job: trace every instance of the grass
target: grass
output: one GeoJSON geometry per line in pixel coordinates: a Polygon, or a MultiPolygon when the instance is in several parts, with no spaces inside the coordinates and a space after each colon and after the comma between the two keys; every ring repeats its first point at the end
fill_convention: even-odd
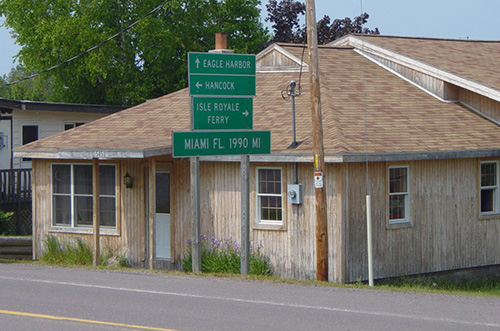
{"type": "MultiPolygon", "coordinates": [[[[45,250],[40,261],[50,264],[77,265],[75,266],[90,266],[93,262],[93,255],[90,246],[84,241],[78,238],[73,242],[62,242],[56,237],[52,236],[48,236],[44,242],[45,250]]],[[[130,266],[128,259],[124,256],[116,256],[109,250],[105,255],[101,254],[99,259],[101,266],[106,265],[110,258],[114,258],[117,262],[117,266],[126,267],[130,266]]]]}
{"type": "MultiPolygon", "coordinates": [[[[427,293],[489,297],[500,297],[500,279],[498,276],[494,277],[487,277],[473,280],[459,279],[455,279],[448,276],[437,276],[430,278],[414,278],[402,277],[390,280],[390,284],[386,281],[376,281],[374,287],[370,287],[366,284],[359,281],[355,283],[342,284],[327,282],[321,282],[314,280],[302,280],[283,278],[270,275],[257,275],[253,274],[245,276],[240,275],[239,272],[230,273],[208,272],[195,275],[198,277],[213,277],[243,279],[247,280],[269,282],[306,286],[350,288],[395,291],[402,292],[427,293]]],[[[67,264],[57,264],[41,261],[12,260],[4,259],[0,259],[0,264],[9,263],[29,264],[31,263],[36,264],[65,267],[94,268],[91,264],[78,266],[67,264]]],[[[185,275],[186,272],[167,270],[153,270],[127,267],[126,269],[119,269],[132,272],[179,275],[185,275]]],[[[107,269],[110,267],[104,266],[98,267],[107,269]]]]}
{"type": "Polygon", "coordinates": [[[486,276],[481,278],[469,279],[463,277],[461,278],[452,277],[448,275],[442,275],[444,276],[420,277],[409,278],[407,277],[400,277],[390,281],[391,282],[382,282],[376,287],[384,289],[402,291],[425,292],[432,292],[456,294],[487,296],[493,296],[500,297],[500,276],[486,276]]]}

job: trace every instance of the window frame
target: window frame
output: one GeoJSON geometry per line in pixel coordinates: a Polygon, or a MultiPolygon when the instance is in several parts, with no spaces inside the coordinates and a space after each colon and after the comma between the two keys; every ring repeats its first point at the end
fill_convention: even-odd
{"type": "Polygon", "coordinates": [[[411,199],[410,174],[410,165],[393,165],[387,167],[387,200],[386,204],[387,208],[387,228],[396,228],[407,227],[411,226],[411,207],[410,203],[411,199]],[[391,192],[391,169],[402,169],[406,169],[406,191],[396,192],[391,192]],[[404,214],[402,218],[397,218],[391,219],[391,196],[395,196],[397,195],[404,195],[404,214]]]}
{"type": "Polygon", "coordinates": [[[87,123],[87,121],[65,121],[63,124],[63,131],[66,131],[77,127],[83,125],[87,123]],[[71,126],[71,128],[67,128],[67,126],[71,126]]]}
{"type": "Polygon", "coordinates": [[[497,215],[500,213],[499,206],[500,208],[499,195],[500,186],[499,175],[500,171],[499,166],[500,162],[496,160],[486,160],[484,161],[480,161],[479,168],[479,177],[478,181],[479,191],[479,210],[480,216],[486,216],[497,215]],[[483,188],[482,181],[482,164],[495,164],[495,179],[496,185],[490,186],[484,186],[483,188]],[[493,189],[493,211],[482,212],[482,190],[489,190],[493,189]]]}
{"type": "MultiPolygon", "coordinates": [[[[40,139],[40,125],[35,123],[36,124],[25,123],[23,124],[21,124],[21,146],[28,144],[34,141],[36,141],[40,139]],[[36,139],[32,140],[28,141],[30,142],[25,142],[25,135],[24,128],[27,127],[36,127],[36,139]]],[[[30,162],[31,164],[32,158],[28,157],[27,157],[23,157],[22,159],[21,157],[21,162],[30,162]]]]}
{"type": "MultiPolygon", "coordinates": [[[[50,231],[55,232],[81,232],[86,233],[93,230],[93,225],[78,224],[78,223],[75,217],[75,199],[78,197],[92,197],[92,194],[80,193],[75,193],[75,179],[74,166],[88,166],[92,167],[92,164],[88,163],[55,162],[50,164],[50,197],[51,227],[50,231]],[[70,166],[70,188],[69,193],[54,193],[54,172],[53,168],[58,165],[70,166]],[[54,207],[54,196],[64,196],[69,197],[70,203],[70,224],[56,223],[54,207]]],[[[111,163],[100,163],[99,167],[114,167],[114,195],[110,194],[104,194],[100,192],[99,198],[114,198],[114,211],[115,217],[114,226],[104,225],[100,224],[100,231],[104,230],[108,232],[108,234],[116,234],[119,229],[119,203],[120,181],[118,180],[119,168],[117,164],[111,163]]]]}
{"type": "Polygon", "coordinates": [[[284,201],[286,201],[284,186],[284,174],[283,167],[277,166],[256,166],[255,169],[255,229],[272,230],[285,230],[285,206],[284,201]],[[259,171],[262,170],[280,170],[280,182],[281,192],[280,194],[272,193],[259,193],[259,178],[260,180],[259,171]],[[264,196],[279,197],[281,200],[281,220],[261,220],[261,197],[264,196]]]}

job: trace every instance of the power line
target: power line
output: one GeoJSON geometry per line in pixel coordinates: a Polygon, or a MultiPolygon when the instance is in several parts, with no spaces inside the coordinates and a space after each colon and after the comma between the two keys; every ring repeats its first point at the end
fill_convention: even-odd
{"type": "Polygon", "coordinates": [[[168,1],[167,0],[143,16],[139,19],[128,26],[124,28],[112,36],[92,47],[64,61],[58,64],[43,70],[22,78],[18,80],[1,85],[0,88],[1,88],[13,85],[23,81],[31,79],[45,73],[62,66],[76,59],[85,55],[107,43],[123,33],[124,32],[130,30],[134,26],[163,7],[168,1]]]}

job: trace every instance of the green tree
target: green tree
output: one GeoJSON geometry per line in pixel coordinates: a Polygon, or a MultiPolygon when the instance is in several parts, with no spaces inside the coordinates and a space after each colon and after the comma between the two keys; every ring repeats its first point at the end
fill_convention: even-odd
{"type": "MultiPolygon", "coordinates": [[[[6,86],[7,87],[0,88],[0,98],[9,99],[11,98],[10,89],[10,87],[6,86]]],[[[6,78],[8,78],[4,75],[0,77],[0,86],[3,86],[8,83],[8,82],[6,78]]]]}
{"type": "Polygon", "coordinates": [[[37,76],[31,79],[21,80],[31,75],[22,65],[17,65],[16,67],[12,68],[8,75],[3,77],[3,79],[0,83],[1,86],[10,82],[22,81],[18,83],[6,86],[0,89],[0,97],[11,99],[18,99],[38,101],[42,101],[49,100],[53,89],[53,81],[52,77],[45,75],[37,76]]]}
{"type": "Polygon", "coordinates": [[[228,36],[228,47],[238,52],[257,53],[269,39],[268,33],[259,21],[258,0],[173,0],[165,2],[161,8],[126,31],[122,30],[143,17],[159,5],[161,0],[109,0],[105,1],[89,0],[72,1],[62,0],[0,0],[0,14],[6,17],[4,25],[9,28],[21,48],[18,61],[23,64],[27,72],[37,72],[59,64],[85,51],[121,31],[118,36],[94,50],[45,74],[40,79],[50,81],[50,89],[45,97],[47,101],[117,104],[137,104],[147,99],[168,93],[186,86],[187,68],[186,59],[188,51],[207,51],[214,47],[215,32],[225,32],[228,36]]]}
{"type": "MultiPolygon", "coordinates": [[[[282,0],[279,2],[276,0],[270,0],[266,6],[268,14],[266,21],[272,22],[273,34],[272,41],[277,42],[302,43],[305,42],[306,36],[305,26],[300,24],[301,19],[305,13],[306,7],[302,2],[291,0],[282,0]]],[[[353,33],[376,34],[380,34],[378,27],[373,30],[364,27],[368,20],[369,16],[366,12],[361,15],[356,17],[352,20],[347,17],[343,19],[336,19],[332,22],[329,16],[326,15],[317,22],[318,40],[318,44],[326,44],[347,34],[353,33]]]]}

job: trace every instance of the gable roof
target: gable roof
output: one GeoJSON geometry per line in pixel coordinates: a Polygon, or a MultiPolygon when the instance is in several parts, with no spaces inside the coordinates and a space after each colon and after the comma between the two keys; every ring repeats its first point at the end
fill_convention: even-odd
{"type": "Polygon", "coordinates": [[[427,74],[466,89],[476,92],[500,102],[500,41],[456,40],[452,39],[418,38],[372,35],[354,35],[345,36],[328,44],[332,46],[351,46],[357,49],[382,58],[389,58],[394,62],[404,66],[427,74]]]}
{"type": "MultiPolygon", "coordinates": [[[[397,160],[500,155],[500,127],[457,103],[438,100],[414,85],[364,57],[352,47],[321,46],[319,50],[320,75],[325,157],[327,162],[375,160],[397,160]]],[[[186,89],[158,98],[68,131],[26,145],[16,150],[16,156],[80,159],[99,158],[140,158],[171,153],[171,131],[190,131],[190,98],[186,89]]],[[[276,44],[257,55],[257,63],[266,56],[279,57],[283,68],[270,61],[267,66],[258,68],[256,95],[254,99],[254,130],[271,130],[272,156],[251,155],[252,161],[312,161],[312,135],[307,66],[301,76],[296,63],[307,62],[307,50],[303,52],[303,45],[276,44]],[[300,145],[294,148],[288,148],[292,141],[291,103],[281,97],[281,91],[285,89],[292,79],[302,84],[302,95],[296,98],[296,135],[300,145]]],[[[206,157],[201,159],[237,160],[236,157],[206,157]]]]}

